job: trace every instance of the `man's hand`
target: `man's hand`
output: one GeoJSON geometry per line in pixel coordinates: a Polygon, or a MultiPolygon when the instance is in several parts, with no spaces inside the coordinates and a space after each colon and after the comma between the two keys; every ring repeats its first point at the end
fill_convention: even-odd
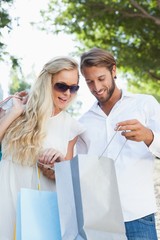
{"type": "Polygon", "coordinates": [[[121,133],[126,139],[135,141],[139,142],[142,141],[148,146],[152,143],[154,136],[152,131],[148,128],[141,124],[138,120],[134,119],[130,120],[128,120],[121,122],[119,122],[116,126],[115,130],[122,131],[122,133],[121,133]]]}

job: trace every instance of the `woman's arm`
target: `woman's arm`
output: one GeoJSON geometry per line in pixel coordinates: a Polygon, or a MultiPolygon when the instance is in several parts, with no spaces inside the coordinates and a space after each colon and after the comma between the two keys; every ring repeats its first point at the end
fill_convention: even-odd
{"type": "Polygon", "coordinates": [[[74,154],[74,147],[77,141],[78,137],[78,136],[73,139],[74,140],[69,141],[67,152],[65,159],[67,160],[71,160],[73,158],[74,154]]]}
{"type": "Polygon", "coordinates": [[[0,142],[1,142],[7,129],[13,121],[17,118],[23,113],[24,109],[24,105],[21,99],[20,100],[17,96],[12,98],[13,102],[12,107],[10,109],[6,110],[3,110],[1,107],[0,114],[0,142]]]}
{"type": "Polygon", "coordinates": [[[71,160],[73,158],[74,152],[74,147],[78,137],[75,137],[73,140],[69,141],[67,152],[66,156],[64,157],[60,152],[55,150],[56,149],[47,149],[40,155],[39,160],[39,166],[41,170],[46,177],[50,179],[55,180],[55,173],[53,169],[49,169],[53,167],[55,162],[59,162],[65,160],[71,160]]]}

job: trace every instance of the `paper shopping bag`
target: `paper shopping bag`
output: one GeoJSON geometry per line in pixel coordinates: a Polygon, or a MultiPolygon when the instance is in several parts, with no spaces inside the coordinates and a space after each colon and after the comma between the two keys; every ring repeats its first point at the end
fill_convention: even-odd
{"type": "Polygon", "coordinates": [[[125,231],[119,195],[115,170],[114,163],[111,159],[104,157],[100,159],[96,156],[82,155],[78,155],[70,161],[66,161],[55,164],[57,194],[59,210],[62,240],[126,240],[125,231]]]}
{"type": "Polygon", "coordinates": [[[18,198],[17,208],[16,225],[16,240],[61,240],[61,236],[59,218],[59,214],[58,209],[56,192],[42,191],[30,189],[21,189],[18,198]]]}

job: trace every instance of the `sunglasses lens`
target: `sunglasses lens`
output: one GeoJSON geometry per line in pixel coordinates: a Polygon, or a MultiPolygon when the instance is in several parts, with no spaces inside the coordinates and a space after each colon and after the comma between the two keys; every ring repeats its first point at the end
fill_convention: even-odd
{"type": "Polygon", "coordinates": [[[73,93],[77,92],[79,88],[78,84],[77,86],[70,86],[70,92],[73,93]]]}
{"type": "Polygon", "coordinates": [[[68,87],[67,85],[60,83],[56,83],[54,86],[55,90],[62,92],[63,92],[67,91],[68,87]]]}
{"type": "Polygon", "coordinates": [[[70,92],[73,93],[77,92],[79,88],[79,86],[77,85],[68,86],[68,85],[61,83],[57,83],[54,85],[54,89],[60,92],[64,92],[68,90],[69,88],[70,90],[70,92]]]}

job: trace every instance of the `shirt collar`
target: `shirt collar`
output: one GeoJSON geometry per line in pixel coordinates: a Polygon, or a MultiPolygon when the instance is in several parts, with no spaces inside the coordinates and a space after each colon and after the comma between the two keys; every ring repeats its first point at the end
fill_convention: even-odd
{"type": "Polygon", "coordinates": [[[122,96],[120,100],[121,100],[126,97],[133,97],[134,95],[134,94],[127,91],[123,89],[124,90],[120,90],[122,91],[122,96]]]}
{"type": "MultiPolygon", "coordinates": [[[[105,115],[106,117],[106,115],[99,106],[98,103],[98,101],[96,100],[90,109],[90,111],[92,111],[96,113],[101,115],[105,115]]],[[[124,90],[120,90],[122,91],[122,95],[120,100],[118,101],[121,102],[122,101],[126,98],[131,98],[135,95],[134,94],[127,91],[123,89],[124,90]]]]}

